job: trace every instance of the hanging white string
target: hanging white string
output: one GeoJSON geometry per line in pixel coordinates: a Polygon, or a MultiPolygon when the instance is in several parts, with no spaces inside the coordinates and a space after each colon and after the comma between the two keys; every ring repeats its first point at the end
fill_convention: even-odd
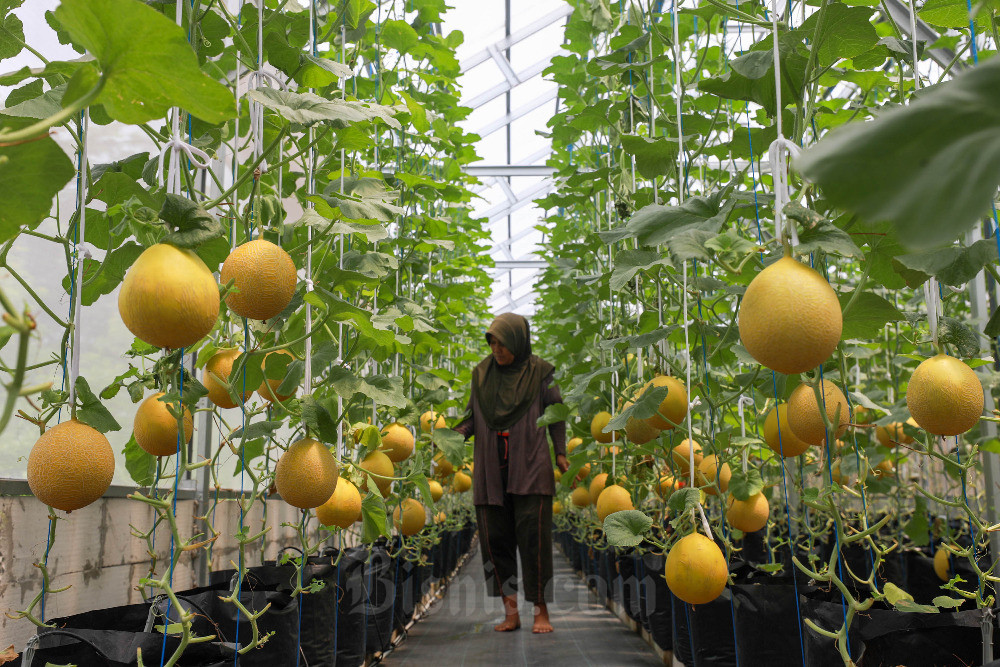
{"type": "MultiPolygon", "coordinates": [[[[772,22],[772,54],[776,93],[776,118],[777,136],[768,149],[768,153],[774,185],[774,213],[776,233],[779,242],[785,244],[784,206],[789,200],[788,187],[787,160],[788,154],[795,158],[800,154],[798,146],[784,137],[782,124],[783,107],[781,91],[781,76],[778,19],[782,0],[775,0],[771,14],[772,22]]],[[[790,225],[790,242],[793,246],[798,244],[797,232],[794,225],[790,225]]]]}
{"type": "Polygon", "coordinates": [[[173,111],[173,125],[171,138],[162,147],[159,153],[157,164],[157,180],[160,187],[164,187],[163,174],[163,165],[165,156],[169,151],[170,157],[168,161],[166,184],[167,192],[173,194],[179,194],[181,190],[180,171],[180,154],[184,154],[189,162],[198,169],[205,169],[209,168],[210,155],[188,143],[181,138],[179,130],[179,109],[175,107],[173,111]]]}
{"type": "MultiPolygon", "coordinates": [[[[307,130],[307,140],[310,146],[308,151],[306,168],[307,176],[307,191],[309,195],[306,202],[306,209],[314,209],[314,202],[310,199],[315,193],[315,152],[313,146],[313,127],[307,130]]],[[[313,291],[312,270],[312,252],[313,230],[312,225],[307,225],[307,238],[305,276],[304,280],[307,294],[313,291]]],[[[306,394],[312,393],[312,336],[307,336],[305,343],[304,380],[306,394]]],[[[315,0],[311,0],[309,7],[310,46],[312,55],[315,56],[317,51],[316,36],[316,5],[315,0]]],[[[312,330],[312,306],[307,300],[305,310],[305,330],[308,335],[312,330]]]]}
{"type": "Polygon", "coordinates": [[[68,389],[68,399],[71,410],[75,409],[76,391],[76,381],[79,376],[81,352],[82,308],[82,297],[85,260],[92,257],[90,246],[85,243],[86,223],[86,203],[88,184],[88,147],[87,138],[89,122],[89,110],[85,109],[82,116],[80,135],[80,183],[77,202],[78,218],[78,242],[75,246],[76,272],[73,311],[71,353],[68,389]]]}
{"type": "Polygon", "coordinates": [[[932,277],[923,286],[925,298],[927,306],[928,320],[931,337],[935,346],[938,346],[938,318],[941,311],[939,291],[937,280],[932,277]]]}
{"type": "MultiPolygon", "coordinates": [[[[342,321],[338,325],[338,352],[336,360],[337,365],[343,363],[344,325],[342,321]]],[[[342,196],[345,189],[345,149],[341,147],[340,156],[341,172],[340,177],[340,192],[342,196]]],[[[341,63],[346,65],[346,23],[342,22],[341,31],[341,63]]],[[[341,427],[338,431],[337,444],[337,454],[339,459],[344,456],[344,444],[343,431],[341,427]]],[[[338,267],[343,270],[344,244],[344,235],[340,235],[338,267]]],[[[345,99],[347,81],[346,76],[341,82],[341,100],[345,99]]],[[[343,397],[338,393],[337,402],[339,415],[343,414],[343,397]]],[[[397,271],[397,286],[399,281],[397,271]]]]}
{"type": "MultiPolygon", "coordinates": [[[[737,407],[741,430],[741,436],[746,439],[745,407],[753,406],[754,402],[753,398],[744,395],[739,398],[737,402],[737,407]]],[[[748,470],[748,448],[744,445],[742,459],[742,469],[744,473],[748,470]]]]}
{"type": "Polygon", "coordinates": [[[914,0],[910,0],[909,4],[910,10],[910,33],[912,44],[913,69],[914,91],[920,90],[920,84],[918,66],[918,52],[917,43],[916,20],[916,12],[914,0]]]}
{"type": "Polygon", "coordinates": [[[685,195],[685,158],[682,113],[682,93],[681,56],[678,17],[680,0],[675,0],[672,14],[675,84],[676,119],[678,135],[678,166],[679,170],[678,185],[678,201],[683,202],[685,195]]]}

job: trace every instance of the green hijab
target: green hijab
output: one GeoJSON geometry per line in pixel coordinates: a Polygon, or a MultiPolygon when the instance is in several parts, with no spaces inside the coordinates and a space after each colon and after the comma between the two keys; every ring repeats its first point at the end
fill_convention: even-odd
{"type": "Polygon", "coordinates": [[[542,385],[554,372],[554,366],[531,353],[529,322],[523,317],[510,312],[497,317],[486,332],[487,341],[493,336],[514,354],[514,361],[508,366],[499,366],[491,354],[476,366],[472,373],[473,394],[487,425],[494,430],[501,431],[508,430],[524,416],[541,391],[542,385]]]}

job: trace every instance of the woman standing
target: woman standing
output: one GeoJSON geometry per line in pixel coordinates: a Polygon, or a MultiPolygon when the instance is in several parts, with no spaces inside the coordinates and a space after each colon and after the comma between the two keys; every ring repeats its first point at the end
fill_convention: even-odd
{"type": "MultiPolygon", "coordinates": [[[[520,628],[517,600],[517,552],[520,552],[524,598],[535,604],[534,633],[553,632],[546,607],[552,596],[552,497],[556,489],[545,428],[535,425],[547,406],[563,402],[559,390],[552,382],[555,367],[531,353],[529,325],[524,317],[510,312],[497,317],[485,334],[492,352],[473,370],[471,395],[466,419],[454,429],[467,437],[474,435],[473,494],[482,546],[484,567],[490,596],[503,598],[505,620],[493,628],[497,631],[511,631],[520,628]]],[[[559,467],[564,473],[569,466],[565,448],[565,421],[548,426],[559,467]]]]}

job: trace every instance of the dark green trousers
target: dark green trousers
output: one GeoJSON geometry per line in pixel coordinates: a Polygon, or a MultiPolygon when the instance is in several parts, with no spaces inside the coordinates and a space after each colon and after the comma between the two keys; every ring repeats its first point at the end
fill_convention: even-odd
{"type": "Polygon", "coordinates": [[[523,591],[525,600],[536,604],[552,601],[552,497],[547,495],[523,495],[505,494],[505,505],[480,505],[476,507],[485,575],[489,594],[495,597],[517,595],[517,553],[520,552],[523,591]]]}

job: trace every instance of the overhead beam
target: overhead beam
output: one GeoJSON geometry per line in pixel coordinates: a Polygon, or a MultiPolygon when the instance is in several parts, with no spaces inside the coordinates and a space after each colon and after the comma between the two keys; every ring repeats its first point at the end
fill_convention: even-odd
{"type": "Polygon", "coordinates": [[[546,92],[527,103],[505,115],[504,115],[473,132],[481,137],[485,137],[519,119],[537,109],[547,103],[556,99],[558,94],[557,88],[554,85],[550,90],[546,92]]]}
{"type": "Polygon", "coordinates": [[[470,57],[461,63],[460,67],[463,74],[475,67],[485,62],[491,58],[491,50],[503,51],[548,27],[569,15],[573,12],[573,6],[565,5],[543,16],[505,38],[488,46],[470,57]]]}
{"type": "Polygon", "coordinates": [[[543,269],[548,267],[547,262],[540,260],[497,260],[494,267],[498,272],[503,271],[509,271],[519,269],[543,269]]]}
{"type": "Polygon", "coordinates": [[[547,192],[552,188],[553,184],[551,180],[547,179],[517,194],[518,201],[514,203],[504,203],[493,207],[477,217],[485,217],[491,222],[497,221],[502,218],[505,218],[513,212],[531,204],[535,198],[547,192]]]}
{"type": "MultiPolygon", "coordinates": [[[[479,177],[545,177],[550,176],[555,172],[555,168],[547,165],[517,164],[497,164],[493,165],[465,165],[462,170],[467,174],[479,177]]],[[[548,154],[550,150],[545,150],[543,154],[548,154]]]]}
{"type": "MultiPolygon", "coordinates": [[[[474,109],[480,107],[496,98],[513,89],[518,84],[512,85],[509,81],[505,80],[476,96],[463,105],[474,109]]],[[[515,77],[519,82],[523,82],[539,74],[547,68],[551,63],[551,59],[561,52],[557,51],[545,58],[522,70],[515,73],[515,77]]]]}

